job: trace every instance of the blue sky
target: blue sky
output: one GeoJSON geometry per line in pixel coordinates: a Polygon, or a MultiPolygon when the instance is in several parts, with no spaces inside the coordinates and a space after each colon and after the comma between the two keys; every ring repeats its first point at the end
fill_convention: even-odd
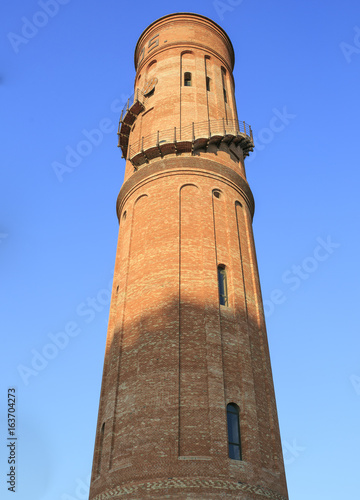
{"type": "Polygon", "coordinates": [[[1,498],[14,498],[7,490],[6,407],[7,388],[17,387],[17,500],[82,500],[87,498],[87,483],[91,469],[111,286],[118,227],[114,204],[123,179],[124,163],[115,143],[119,110],[133,90],[133,54],[138,37],[146,26],[161,16],[177,11],[195,11],[218,22],[229,34],[237,54],[234,73],[239,117],[252,125],[257,149],[247,163],[247,176],[256,200],[254,227],[289,490],[291,500],[354,499],[359,495],[360,346],[359,335],[359,211],[358,206],[360,146],[359,133],[360,5],[354,0],[317,2],[276,0],[270,2],[251,0],[144,2],[90,2],[70,0],[43,1],[2,2],[0,20],[2,47],[0,78],[1,87],[0,256],[1,358],[0,362],[1,498]],[[88,132],[101,127],[103,132],[91,149],[80,145],[88,132]],[[54,173],[54,163],[66,165],[69,170],[59,177],[54,173]],[[71,165],[67,154],[78,147],[83,152],[71,165]],[[283,128],[273,117],[283,116],[283,128]]]}

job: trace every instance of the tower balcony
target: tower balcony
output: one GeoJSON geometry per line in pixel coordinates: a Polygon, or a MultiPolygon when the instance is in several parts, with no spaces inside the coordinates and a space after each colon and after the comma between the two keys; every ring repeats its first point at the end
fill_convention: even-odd
{"type": "Polygon", "coordinates": [[[206,148],[211,145],[215,145],[219,148],[222,142],[229,146],[233,144],[242,148],[245,158],[254,148],[253,135],[251,127],[243,121],[219,119],[221,120],[209,120],[190,124],[184,127],[176,127],[165,130],[159,130],[155,133],[143,137],[138,141],[130,145],[128,153],[128,158],[133,165],[135,169],[152,159],[170,154],[192,153],[197,150],[206,148]]]}

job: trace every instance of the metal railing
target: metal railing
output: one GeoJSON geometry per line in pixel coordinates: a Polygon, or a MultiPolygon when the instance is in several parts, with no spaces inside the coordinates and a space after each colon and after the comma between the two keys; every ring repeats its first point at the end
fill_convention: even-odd
{"type": "Polygon", "coordinates": [[[121,112],[120,120],[120,124],[127,112],[135,102],[139,102],[143,104],[145,103],[146,98],[143,94],[143,92],[138,88],[128,99],[121,112]]]}
{"type": "Polygon", "coordinates": [[[136,155],[153,147],[160,147],[167,143],[174,143],[189,142],[193,143],[200,139],[205,139],[218,138],[219,141],[225,137],[235,138],[241,136],[248,139],[249,147],[253,146],[253,135],[251,127],[243,121],[219,119],[221,120],[209,120],[190,124],[183,127],[175,127],[159,131],[143,137],[138,141],[130,145],[129,155],[130,159],[136,155]]]}

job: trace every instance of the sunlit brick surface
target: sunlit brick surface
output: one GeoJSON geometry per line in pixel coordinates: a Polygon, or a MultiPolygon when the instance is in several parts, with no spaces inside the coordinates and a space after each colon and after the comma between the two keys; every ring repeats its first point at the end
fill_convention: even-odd
{"type": "MultiPolygon", "coordinates": [[[[222,141],[185,153],[156,158],[135,170],[131,162],[127,160],[125,179],[118,198],[117,209],[120,224],[90,494],[90,500],[103,500],[112,498],[247,499],[287,499],[287,493],[271,370],[252,230],[253,198],[245,176],[242,148],[222,141]],[[226,405],[231,402],[239,406],[243,461],[231,460],[228,456],[226,405]],[[219,305],[217,267],[220,263],[226,267],[228,286],[228,307],[219,305]]],[[[137,69],[135,89],[155,76],[158,82],[143,111],[137,118],[129,139],[130,143],[161,128],[180,127],[195,120],[232,119],[237,117],[232,76],[233,54],[231,43],[224,32],[212,21],[194,14],[169,15],[152,24],[140,37],[135,54],[137,69]],[[192,73],[192,87],[184,87],[184,71],[192,73]],[[222,68],[226,74],[226,103],[224,98],[222,68]],[[206,75],[211,75],[210,90],[206,90],[206,75]]]]}

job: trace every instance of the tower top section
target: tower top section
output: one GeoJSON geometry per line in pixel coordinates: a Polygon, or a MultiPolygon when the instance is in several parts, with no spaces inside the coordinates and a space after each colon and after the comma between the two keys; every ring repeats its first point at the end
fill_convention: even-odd
{"type": "Polygon", "coordinates": [[[168,156],[188,155],[192,156],[205,155],[211,161],[222,163],[245,178],[244,159],[254,148],[251,127],[238,119],[235,95],[235,84],[232,71],[234,66],[234,51],[232,43],[223,29],[210,19],[198,14],[186,13],[177,13],[162,17],[147,27],[138,40],[135,51],[136,75],[134,85],[134,93],[128,100],[121,113],[118,131],[118,145],[127,161],[125,172],[126,181],[139,169],[168,156]]]}
{"type": "Polygon", "coordinates": [[[139,38],[135,50],[134,61],[136,71],[140,70],[147,61],[156,54],[171,47],[201,48],[211,52],[224,62],[224,63],[232,73],[234,66],[235,59],[233,46],[229,37],[225,31],[216,23],[207,17],[193,13],[175,13],[164,16],[150,24],[143,32],[139,38]],[[209,30],[215,35],[209,39],[209,30]]]}

